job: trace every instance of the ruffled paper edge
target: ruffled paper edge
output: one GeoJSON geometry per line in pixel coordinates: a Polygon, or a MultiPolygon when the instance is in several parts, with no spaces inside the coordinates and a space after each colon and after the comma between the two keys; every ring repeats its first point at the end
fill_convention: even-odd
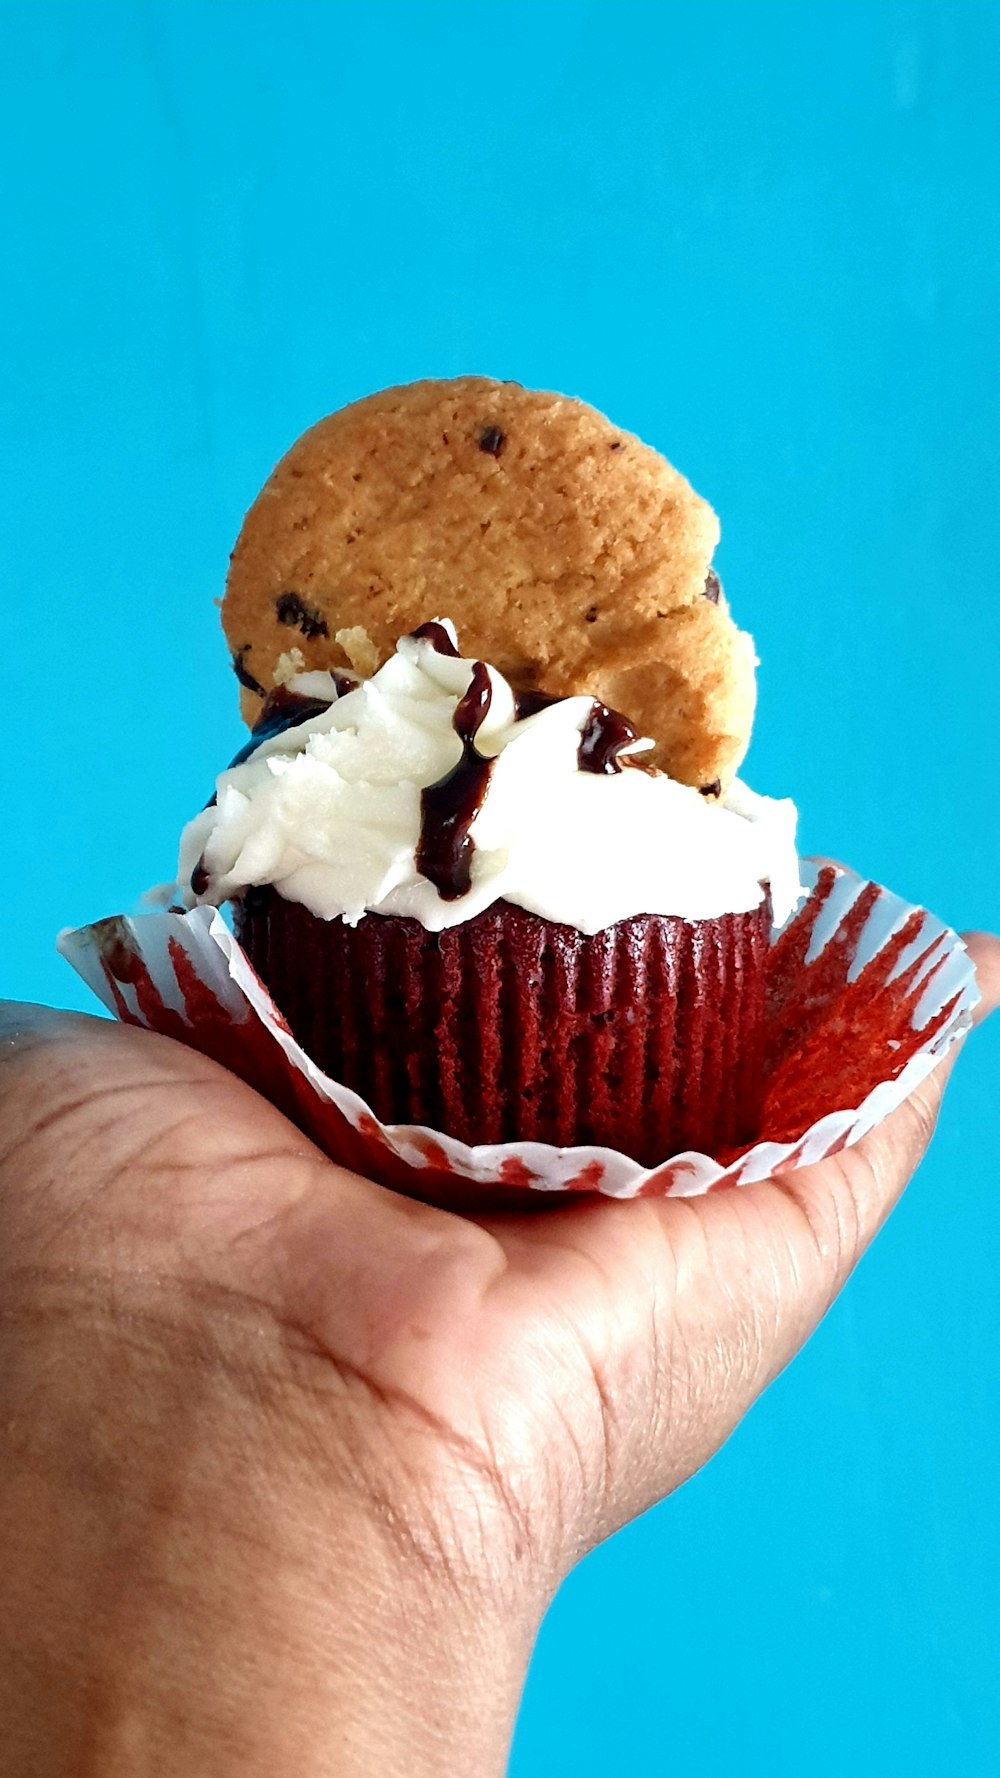
{"type": "Polygon", "coordinates": [[[978,996],[973,965],[961,939],[933,916],[847,870],[803,862],[807,899],[772,939],[772,955],[800,991],[807,982],[833,979],[846,1005],[859,984],[877,980],[883,996],[909,1019],[906,1046],[917,1045],[900,1064],[901,1039],[884,1034],[885,1076],[852,1107],[831,1106],[791,1140],[760,1139],[738,1154],[720,1159],[694,1150],[675,1154],[651,1170],[613,1149],[590,1146],[563,1148],[529,1141],[473,1146],[423,1126],[381,1125],[357,1094],[324,1074],[301,1048],[220,913],[209,908],[119,916],[60,934],[57,947],[109,1011],[120,1019],[178,1038],[223,1062],[285,1111],[334,1159],[416,1196],[447,1197],[452,1184],[485,1191],[560,1193],[588,1191],[624,1199],[642,1196],[697,1196],[817,1162],[857,1142],[905,1100],[970,1024],[978,996]]]}

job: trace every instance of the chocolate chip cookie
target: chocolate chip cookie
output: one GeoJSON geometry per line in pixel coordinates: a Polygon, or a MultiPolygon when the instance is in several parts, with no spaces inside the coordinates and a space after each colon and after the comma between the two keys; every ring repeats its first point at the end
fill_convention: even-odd
{"type": "Polygon", "coordinates": [[[352,668],[367,674],[390,655],[399,636],[440,615],[454,619],[463,654],[493,663],[520,690],[540,689],[562,696],[588,692],[620,711],[656,743],[655,761],[683,782],[717,794],[731,780],[749,741],[755,696],[753,646],[734,624],[711,562],[719,527],[712,509],[658,453],[577,400],[476,376],[392,388],[348,406],[309,429],[282,459],[247,514],[231,563],[222,614],[248,722],[255,720],[282,656],[297,648],[307,668],[352,668]]]}

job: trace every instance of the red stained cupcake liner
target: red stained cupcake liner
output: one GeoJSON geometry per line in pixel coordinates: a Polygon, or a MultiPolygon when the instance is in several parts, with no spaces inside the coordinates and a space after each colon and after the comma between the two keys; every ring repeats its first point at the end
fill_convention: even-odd
{"type": "Polygon", "coordinates": [[[610,1148],[515,1142],[473,1146],[422,1126],[381,1125],[359,1095],[325,1075],[298,1044],[221,915],[213,909],[116,916],[59,936],[59,949],[113,1015],[183,1042],[218,1061],[265,1096],[334,1160],[387,1186],[430,1202],[468,1206],[529,1201],[527,1193],[599,1192],[613,1197],[694,1196],[821,1160],[856,1142],[900,1104],[969,1025],[978,996],[972,963],[961,940],[929,913],[846,870],[803,862],[807,897],[787,924],[773,933],[768,962],[765,1050],[767,1083],[758,1136],[739,1150],[672,1154],[650,1169],[610,1148]]]}
{"type": "Polygon", "coordinates": [[[353,927],[319,918],[271,890],[249,897],[232,911],[235,936],[304,1049],[321,1069],[359,1095],[382,1123],[421,1125],[479,1145],[519,1141],[618,1148],[647,1167],[689,1147],[735,1145],[756,1129],[762,1074],[766,972],[771,922],[769,906],[702,922],[638,915],[589,936],[502,900],[441,933],[429,933],[415,918],[369,915],[353,927]]]}

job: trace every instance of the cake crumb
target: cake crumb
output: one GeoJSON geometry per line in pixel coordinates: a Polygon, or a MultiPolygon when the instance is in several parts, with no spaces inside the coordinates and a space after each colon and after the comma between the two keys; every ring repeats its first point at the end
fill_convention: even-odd
{"type": "Polygon", "coordinates": [[[366,629],[361,626],[353,626],[335,631],[334,640],[344,652],[352,669],[363,678],[371,678],[380,665],[378,652],[366,629]]]}
{"type": "Polygon", "coordinates": [[[279,656],[273,671],[272,681],[275,686],[283,686],[288,684],[299,674],[305,670],[305,658],[300,648],[294,647],[279,656]]]}

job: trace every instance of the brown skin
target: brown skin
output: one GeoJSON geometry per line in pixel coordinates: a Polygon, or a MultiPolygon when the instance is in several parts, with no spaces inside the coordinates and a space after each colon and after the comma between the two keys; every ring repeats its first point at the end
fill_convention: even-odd
{"type": "MultiPolygon", "coordinates": [[[[948,1071],[947,1063],[881,1128],[836,1160],[755,1186],[690,1202],[579,1202],[543,1215],[467,1220],[410,1203],[332,1165],[271,1107],[218,1067],[169,1041],[99,1021],[10,1006],[0,1022],[0,1681],[3,1778],[230,1778],[501,1774],[533,1634],[558,1581],[593,1544],[673,1489],[705,1462],[815,1327],[899,1196],[930,1138],[948,1071]]],[[[1000,940],[972,938],[986,1012],[1000,1003],[1000,940]]]]}

